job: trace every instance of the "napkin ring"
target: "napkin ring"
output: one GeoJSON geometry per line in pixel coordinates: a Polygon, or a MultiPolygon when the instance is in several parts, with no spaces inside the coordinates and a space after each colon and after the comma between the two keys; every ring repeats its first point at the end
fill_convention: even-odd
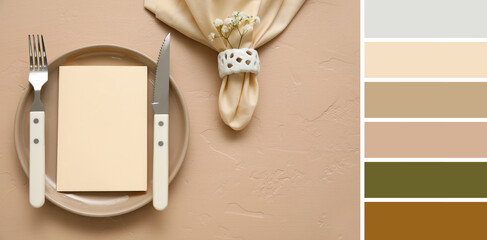
{"type": "Polygon", "coordinates": [[[221,78],[235,73],[248,72],[258,74],[260,70],[260,62],[259,58],[258,53],[255,49],[243,48],[241,49],[228,49],[219,53],[218,58],[218,64],[219,74],[221,78]]]}

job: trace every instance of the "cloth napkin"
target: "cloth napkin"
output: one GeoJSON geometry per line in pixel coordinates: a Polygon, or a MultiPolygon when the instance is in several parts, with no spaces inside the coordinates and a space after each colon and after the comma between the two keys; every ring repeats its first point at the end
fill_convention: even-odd
{"type": "MultiPolygon", "coordinates": [[[[241,48],[258,48],[272,39],[285,29],[302,5],[305,0],[256,0],[252,1],[244,0],[145,0],[144,7],[154,13],[157,18],[187,36],[219,52],[229,49],[223,41],[211,41],[206,37],[212,32],[218,32],[212,22],[217,18],[223,19],[231,15],[233,11],[242,11],[252,16],[259,16],[261,20],[260,24],[254,26],[253,30],[247,33],[242,41],[241,48]]],[[[234,130],[241,130],[248,124],[251,119],[258,100],[259,90],[256,74],[250,73],[238,73],[225,76],[222,80],[219,96],[219,109],[222,120],[234,130]]],[[[217,63],[215,58],[215,71],[217,63]]],[[[266,60],[261,58],[261,62],[266,60]]]]}

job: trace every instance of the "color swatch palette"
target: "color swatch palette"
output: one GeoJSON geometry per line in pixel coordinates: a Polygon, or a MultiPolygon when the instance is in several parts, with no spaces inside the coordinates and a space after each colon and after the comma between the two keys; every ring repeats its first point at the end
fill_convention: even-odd
{"type": "Polygon", "coordinates": [[[361,239],[369,240],[396,239],[487,239],[487,235],[480,223],[487,214],[487,29],[484,25],[487,21],[487,1],[469,0],[362,0],[361,19],[361,202],[361,239]]]}

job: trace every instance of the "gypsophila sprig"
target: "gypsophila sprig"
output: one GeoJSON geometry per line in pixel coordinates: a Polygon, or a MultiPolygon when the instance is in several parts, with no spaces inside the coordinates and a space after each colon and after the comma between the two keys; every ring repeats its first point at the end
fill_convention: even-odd
{"type": "Polygon", "coordinates": [[[260,24],[260,18],[257,16],[249,16],[244,12],[238,11],[234,11],[231,16],[229,16],[223,20],[218,18],[214,20],[213,24],[217,30],[216,34],[212,32],[208,35],[208,40],[213,41],[217,38],[221,38],[225,40],[231,48],[234,48],[232,44],[229,39],[231,35],[234,31],[238,32],[240,38],[238,43],[237,48],[240,48],[243,37],[249,32],[253,30],[253,24],[260,24]]]}

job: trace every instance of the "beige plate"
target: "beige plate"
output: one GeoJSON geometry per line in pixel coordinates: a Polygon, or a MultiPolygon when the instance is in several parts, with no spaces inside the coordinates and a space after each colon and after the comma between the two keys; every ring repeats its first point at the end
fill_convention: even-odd
{"type": "MultiPolygon", "coordinates": [[[[148,57],[136,51],[117,46],[107,45],[98,45],[78,49],[65,54],[49,64],[49,80],[42,90],[42,100],[45,106],[46,118],[46,197],[53,203],[71,212],[86,216],[103,217],[123,214],[139,208],[152,200],[152,154],[153,132],[153,111],[151,106],[153,91],[153,85],[156,63],[148,57]],[[147,192],[88,192],[62,193],[56,191],[57,139],[58,79],[58,70],[60,65],[133,65],[145,65],[149,68],[148,81],[148,100],[147,104],[148,110],[148,148],[148,188],[147,192]]],[[[182,95],[171,77],[170,88],[170,133],[169,172],[170,182],[174,179],[182,164],[187,150],[189,135],[189,122],[187,110],[182,95]]],[[[15,121],[15,143],[18,159],[28,177],[29,155],[29,110],[33,100],[33,90],[29,86],[22,96],[17,111],[15,121]]]]}

